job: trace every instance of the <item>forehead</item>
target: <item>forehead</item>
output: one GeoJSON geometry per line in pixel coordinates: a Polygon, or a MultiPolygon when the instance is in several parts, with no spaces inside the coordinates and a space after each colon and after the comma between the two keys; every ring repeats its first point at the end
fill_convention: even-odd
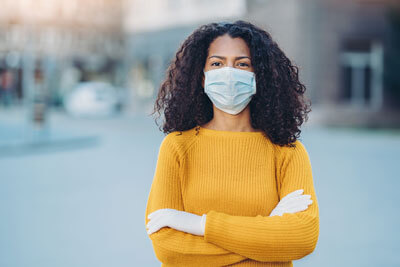
{"type": "Polygon", "coordinates": [[[250,51],[245,41],[241,38],[233,38],[226,34],[225,35],[217,37],[217,38],[213,40],[209,47],[209,56],[213,55],[226,56],[249,56],[250,58],[250,51]]]}

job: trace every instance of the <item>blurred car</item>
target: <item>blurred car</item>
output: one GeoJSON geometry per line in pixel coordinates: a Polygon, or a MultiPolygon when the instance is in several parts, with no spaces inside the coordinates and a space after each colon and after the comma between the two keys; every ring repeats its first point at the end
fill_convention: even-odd
{"type": "Polygon", "coordinates": [[[63,101],[66,111],[73,116],[82,117],[100,117],[112,115],[119,111],[122,99],[118,89],[106,82],[81,82],[71,92],[67,94],[63,101]]]}

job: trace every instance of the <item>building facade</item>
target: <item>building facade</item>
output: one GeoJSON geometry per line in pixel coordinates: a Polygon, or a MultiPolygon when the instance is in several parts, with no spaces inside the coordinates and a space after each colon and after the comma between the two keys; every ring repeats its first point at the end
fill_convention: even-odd
{"type": "Polygon", "coordinates": [[[307,93],[312,101],[314,112],[311,113],[315,122],[330,125],[391,126],[400,126],[400,116],[399,112],[400,104],[400,83],[396,75],[393,61],[399,62],[399,43],[396,39],[399,33],[399,19],[400,15],[399,4],[393,1],[355,0],[348,1],[334,0],[278,1],[272,0],[266,1],[248,0],[249,10],[246,16],[247,19],[269,30],[278,43],[291,59],[299,66],[301,79],[307,88],[307,93]]]}

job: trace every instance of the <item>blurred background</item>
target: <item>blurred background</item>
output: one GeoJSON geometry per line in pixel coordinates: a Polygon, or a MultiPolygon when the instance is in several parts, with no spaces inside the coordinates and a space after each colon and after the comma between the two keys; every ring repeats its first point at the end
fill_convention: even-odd
{"type": "Polygon", "coordinates": [[[302,130],[301,140],[307,148],[313,168],[314,183],[320,207],[320,236],[315,252],[295,262],[294,266],[399,266],[400,234],[399,196],[396,189],[400,184],[398,171],[400,144],[400,12],[399,1],[371,0],[213,0],[1,0],[0,17],[0,266],[160,266],[146,232],[144,218],[146,204],[155,168],[159,146],[163,137],[150,113],[166,69],[181,43],[198,25],[219,21],[247,20],[267,30],[287,55],[300,69],[300,77],[312,102],[312,111],[302,130]]]}

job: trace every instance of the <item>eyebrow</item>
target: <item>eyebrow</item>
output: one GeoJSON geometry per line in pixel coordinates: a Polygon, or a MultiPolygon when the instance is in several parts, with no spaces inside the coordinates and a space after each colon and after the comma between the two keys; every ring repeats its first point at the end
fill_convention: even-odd
{"type": "MultiPolygon", "coordinates": [[[[226,57],[215,55],[213,55],[209,57],[209,59],[213,57],[219,58],[222,59],[226,59],[226,57]]],[[[250,57],[246,56],[238,56],[240,57],[235,57],[236,60],[246,58],[250,59],[250,57]]]]}

